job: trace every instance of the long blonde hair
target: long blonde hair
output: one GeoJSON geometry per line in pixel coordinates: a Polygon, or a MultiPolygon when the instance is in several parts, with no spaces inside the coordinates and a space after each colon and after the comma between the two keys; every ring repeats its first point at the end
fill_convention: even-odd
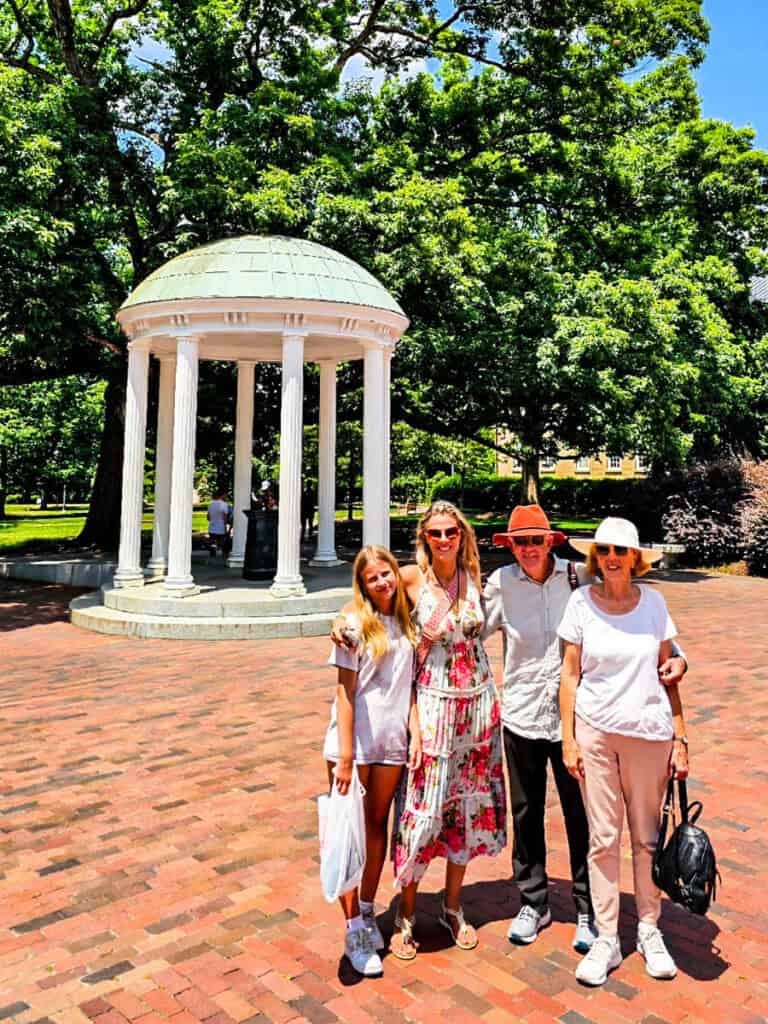
{"type": "Polygon", "coordinates": [[[414,645],[415,638],[406,591],[400,572],[398,562],[389,550],[379,546],[370,545],[360,549],[353,565],[353,599],[354,611],[361,623],[361,642],[368,646],[373,659],[378,662],[386,654],[389,647],[389,636],[385,626],[366,589],[362,576],[363,572],[367,565],[380,561],[387,563],[393,571],[397,585],[394,597],[392,615],[397,622],[403,635],[414,645]]]}
{"type": "Polygon", "coordinates": [[[441,514],[449,515],[456,521],[461,533],[461,537],[457,555],[457,566],[467,573],[479,590],[480,586],[480,561],[474,529],[461,511],[448,501],[437,501],[432,503],[419,520],[416,537],[416,561],[422,572],[426,575],[432,563],[432,554],[426,539],[426,525],[431,517],[441,514]]]}

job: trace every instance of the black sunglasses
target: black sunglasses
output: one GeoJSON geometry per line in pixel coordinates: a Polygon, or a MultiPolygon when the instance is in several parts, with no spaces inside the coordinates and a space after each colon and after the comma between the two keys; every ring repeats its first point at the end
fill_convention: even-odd
{"type": "Polygon", "coordinates": [[[515,546],[543,546],[545,539],[545,535],[527,535],[525,536],[513,536],[512,541],[515,546]]]}
{"type": "Polygon", "coordinates": [[[598,556],[607,556],[613,548],[615,555],[621,557],[626,556],[629,550],[627,546],[621,545],[596,544],[595,549],[598,556]]]}
{"type": "Polygon", "coordinates": [[[461,533],[460,528],[456,526],[451,526],[444,530],[431,528],[425,530],[425,534],[432,539],[438,540],[444,537],[447,539],[453,539],[461,533]]]}

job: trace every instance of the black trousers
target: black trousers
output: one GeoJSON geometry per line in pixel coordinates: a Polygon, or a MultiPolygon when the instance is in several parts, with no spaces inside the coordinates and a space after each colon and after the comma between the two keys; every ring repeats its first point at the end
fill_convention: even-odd
{"type": "Polygon", "coordinates": [[[568,773],[563,763],[561,742],[525,738],[504,727],[503,734],[509,780],[514,837],[512,858],[514,878],[521,894],[521,902],[542,911],[548,904],[548,881],[546,871],[545,812],[548,760],[552,765],[553,773],[564,817],[569,849],[574,902],[578,913],[592,913],[587,864],[588,842],[588,824],[578,781],[568,773]]]}

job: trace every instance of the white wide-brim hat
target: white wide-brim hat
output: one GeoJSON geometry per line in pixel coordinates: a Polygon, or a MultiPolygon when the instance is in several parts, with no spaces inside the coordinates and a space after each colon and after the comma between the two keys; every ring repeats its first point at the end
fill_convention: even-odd
{"type": "Polygon", "coordinates": [[[663,556],[664,552],[660,549],[640,545],[638,530],[634,523],[621,517],[607,517],[599,525],[593,538],[570,538],[570,545],[582,553],[588,554],[594,544],[611,544],[639,550],[646,562],[653,563],[659,561],[663,556]]]}

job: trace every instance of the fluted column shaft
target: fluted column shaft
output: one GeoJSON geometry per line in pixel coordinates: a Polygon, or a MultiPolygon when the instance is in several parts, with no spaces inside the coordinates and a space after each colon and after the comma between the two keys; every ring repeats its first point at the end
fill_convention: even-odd
{"type": "Polygon", "coordinates": [[[167,572],[170,523],[170,507],[173,445],[173,427],[176,356],[164,354],[158,357],[160,364],[156,452],[152,554],[147,567],[149,576],[162,577],[167,572]]]}
{"type": "Polygon", "coordinates": [[[388,517],[388,489],[385,482],[386,464],[384,437],[385,431],[385,367],[384,349],[377,343],[371,343],[366,347],[364,359],[363,488],[363,545],[385,545],[387,537],[386,524],[388,517]]]}
{"type": "Polygon", "coordinates": [[[149,348],[132,345],[129,349],[124,436],[120,538],[118,566],[114,579],[115,586],[122,587],[143,586],[144,579],[141,563],[141,534],[143,503],[144,465],[146,437],[147,397],[149,358],[149,348]]]}
{"type": "Polygon", "coordinates": [[[335,545],[336,453],[336,379],[337,365],[335,361],[325,360],[320,362],[320,398],[318,444],[318,529],[316,550],[311,564],[320,566],[340,564],[336,554],[335,545]]]}
{"type": "Polygon", "coordinates": [[[232,551],[227,563],[231,568],[241,568],[244,562],[247,522],[244,510],[250,508],[251,497],[255,362],[237,361],[237,401],[235,443],[235,462],[233,504],[233,528],[232,551]]]}
{"type": "Polygon", "coordinates": [[[384,471],[384,488],[385,510],[384,533],[384,546],[390,548],[390,502],[391,480],[391,369],[392,349],[388,348],[384,350],[384,379],[383,386],[384,418],[384,430],[382,442],[384,451],[385,462],[384,471]]]}
{"type": "Polygon", "coordinates": [[[278,553],[277,572],[270,591],[277,596],[302,595],[306,592],[300,570],[300,519],[301,477],[303,446],[303,387],[304,333],[284,332],[282,344],[282,376],[279,509],[278,516],[278,553]]]}
{"type": "Polygon", "coordinates": [[[192,509],[194,477],[198,378],[198,339],[194,337],[181,337],[177,343],[174,415],[168,570],[164,584],[164,588],[178,597],[197,592],[191,572],[192,520],[192,509]]]}

